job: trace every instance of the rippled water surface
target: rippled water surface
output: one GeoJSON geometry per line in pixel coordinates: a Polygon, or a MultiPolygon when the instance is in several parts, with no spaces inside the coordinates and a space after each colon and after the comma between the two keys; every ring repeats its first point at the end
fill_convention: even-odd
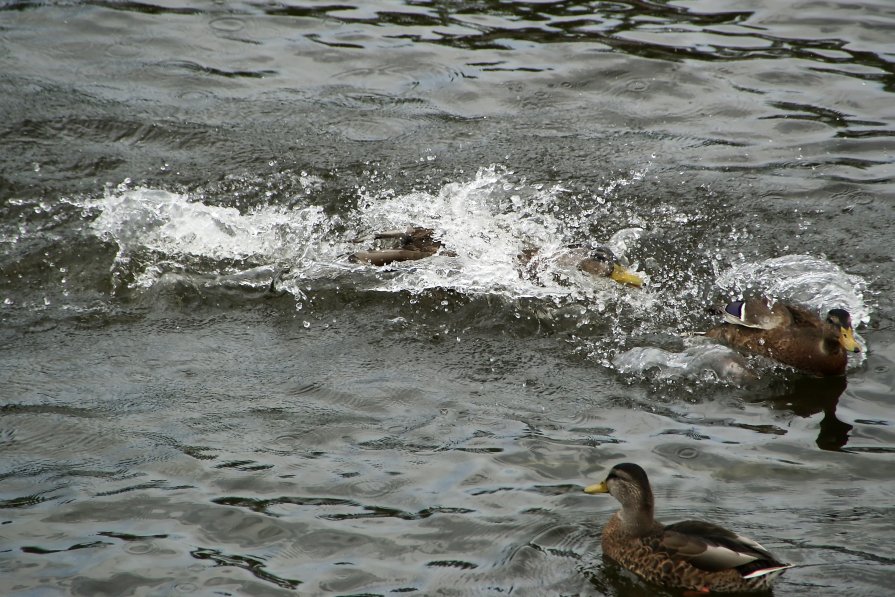
{"type": "Polygon", "coordinates": [[[443,2],[378,0],[352,3],[2,2],[0,11],[0,591],[5,595],[561,594],[646,596],[657,592],[601,559],[598,531],[617,503],[580,491],[622,460],[638,462],[651,474],[661,521],[707,518],[751,536],[795,566],[778,581],[775,595],[888,596],[895,581],[895,434],[893,423],[895,280],[895,8],[888,2],[443,2]],[[805,304],[819,312],[845,306],[853,316],[864,352],[851,358],[847,378],[815,379],[756,358],[747,359],[691,333],[714,323],[706,307],[756,291],[805,304]],[[373,245],[373,233],[413,225],[432,227],[445,247],[442,255],[379,269],[350,262],[347,255],[373,245]],[[589,278],[561,259],[565,245],[607,244],[647,281],[640,289],[589,278]],[[534,266],[520,273],[517,254],[539,246],[534,266]]]}

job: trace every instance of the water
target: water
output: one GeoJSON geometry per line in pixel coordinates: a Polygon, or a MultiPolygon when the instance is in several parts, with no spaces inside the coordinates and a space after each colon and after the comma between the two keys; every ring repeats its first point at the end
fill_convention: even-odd
{"type": "Polygon", "coordinates": [[[776,584],[776,595],[886,595],[895,581],[892,398],[895,381],[893,258],[894,10],[886,3],[439,3],[382,1],[362,3],[228,4],[5,3],[0,14],[0,446],[0,593],[12,595],[535,594],[654,595],[600,558],[599,528],[616,503],[580,492],[620,461],[640,462],[653,479],[660,520],[706,517],[753,537],[796,566],[776,584]],[[865,352],[852,357],[847,379],[815,380],[694,337],[714,322],[705,307],[755,290],[822,310],[842,305],[852,313],[865,352]],[[345,258],[370,245],[374,232],[413,224],[434,227],[450,254],[376,270],[345,258]],[[560,258],[567,244],[607,244],[648,282],[640,290],[588,278],[560,258]],[[541,259],[532,275],[520,275],[516,255],[537,245],[541,259]]]}

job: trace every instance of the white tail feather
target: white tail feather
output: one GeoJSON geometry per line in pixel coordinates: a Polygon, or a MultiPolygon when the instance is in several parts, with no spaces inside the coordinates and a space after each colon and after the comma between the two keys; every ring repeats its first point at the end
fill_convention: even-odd
{"type": "Polygon", "coordinates": [[[794,565],[790,564],[783,565],[762,569],[743,576],[744,579],[751,579],[756,578],[767,575],[781,572],[786,569],[794,567],[794,565]]]}

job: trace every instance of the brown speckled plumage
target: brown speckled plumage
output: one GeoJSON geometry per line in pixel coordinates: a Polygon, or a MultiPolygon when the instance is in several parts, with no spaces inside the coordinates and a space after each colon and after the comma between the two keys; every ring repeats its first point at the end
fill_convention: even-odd
{"type": "Polygon", "coordinates": [[[829,312],[826,319],[822,320],[810,311],[801,307],[779,303],[770,305],[759,298],[747,301],[731,303],[719,312],[724,316],[726,322],[711,328],[705,335],[734,348],[765,356],[805,372],[821,376],[843,375],[847,367],[847,351],[859,353],[860,349],[854,339],[850,315],[843,309],[834,309],[829,312]]]}
{"type": "Polygon", "coordinates": [[[614,514],[605,525],[602,534],[603,554],[648,581],[666,587],[695,591],[734,592],[766,590],[780,573],[790,566],[779,561],[758,543],[711,523],[699,521],[686,521],[666,526],[655,520],[652,492],[645,472],[637,464],[625,463],[613,468],[604,482],[585,488],[586,493],[609,493],[621,502],[623,508],[614,514]]]}

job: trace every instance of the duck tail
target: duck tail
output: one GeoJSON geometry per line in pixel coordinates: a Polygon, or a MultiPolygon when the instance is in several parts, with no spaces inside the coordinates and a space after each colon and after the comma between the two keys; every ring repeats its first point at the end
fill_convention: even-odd
{"type": "Polygon", "coordinates": [[[776,562],[770,565],[766,565],[741,576],[745,579],[750,579],[757,578],[768,575],[774,575],[778,574],[784,570],[794,567],[794,564],[784,564],[776,562]]]}

